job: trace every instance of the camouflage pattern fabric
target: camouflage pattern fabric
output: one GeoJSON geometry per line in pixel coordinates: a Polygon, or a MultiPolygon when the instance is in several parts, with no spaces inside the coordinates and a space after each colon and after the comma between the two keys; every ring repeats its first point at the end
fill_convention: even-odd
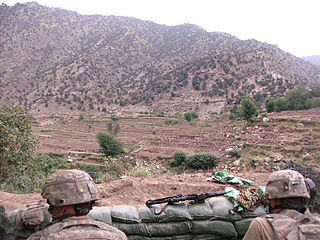
{"type": "Polygon", "coordinates": [[[39,239],[44,240],[48,240],[77,239],[96,239],[119,240],[128,240],[124,233],[117,229],[109,225],[99,221],[96,221],[88,217],[70,217],[57,222],[55,222],[46,228],[41,232],[34,234],[27,239],[30,240],[37,240],[39,239]]]}
{"type": "Polygon", "coordinates": [[[245,188],[241,189],[239,194],[236,200],[240,203],[241,206],[247,210],[249,210],[255,205],[259,203],[260,203],[261,199],[256,189],[252,188],[245,188]]]}
{"type": "Polygon", "coordinates": [[[42,229],[48,224],[52,221],[51,215],[48,211],[48,205],[43,201],[39,201],[37,202],[28,204],[27,206],[15,210],[9,213],[8,216],[10,220],[14,226],[14,234],[16,240],[23,240],[28,238],[29,236],[42,229]]]}
{"type": "Polygon", "coordinates": [[[287,210],[283,210],[278,214],[271,214],[264,216],[273,228],[275,233],[275,239],[291,239],[300,240],[319,239],[320,233],[320,220],[318,216],[314,214],[310,214],[308,210],[304,215],[294,210],[290,210],[286,209],[287,210]]]}
{"type": "Polygon", "coordinates": [[[268,197],[268,199],[272,199],[285,198],[296,197],[311,198],[306,184],[305,178],[299,172],[291,170],[281,170],[276,172],[275,172],[270,175],[266,187],[266,194],[268,197]]]}
{"type": "Polygon", "coordinates": [[[64,170],[58,171],[51,175],[46,181],[43,187],[42,194],[43,198],[48,200],[52,206],[63,206],[89,202],[99,199],[99,194],[95,184],[93,180],[90,175],[83,171],[79,170],[71,169],[73,170],[64,170]]]}
{"type": "Polygon", "coordinates": [[[309,208],[311,211],[312,212],[319,213],[320,215],[320,171],[314,168],[305,166],[300,164],[295,163],[291,161],[287,161],[285,167],[283,168],[294,170],[300,172],[304,177],[312,179],[315,184],[316,184],[315,191],[317,194],[314,199],[313,202],[309,203],[309,208]]]}
{"type": "Polygon", "coordinates": [[[12,240],[14,239],[13,232],[13,225],[5,213],[5,210],[3,206],[1,204],[0,207],[0,239],[3,240],[12,240]]]}

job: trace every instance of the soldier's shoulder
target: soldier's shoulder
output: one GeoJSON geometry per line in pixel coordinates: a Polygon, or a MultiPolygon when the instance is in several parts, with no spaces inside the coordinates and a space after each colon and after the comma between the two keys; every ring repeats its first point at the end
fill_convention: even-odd
{"type": "Polygon", "coordinates": [[[76,235],[81,235],[81,237],[87,236],[88,237],[107,237],[106,239],[110,238],[116,240],[128,240],[125,234],[116,228],[107,224],[103,222],[94,220],[88,217],[82,218],[70,217],[54,223],[53,223],[45,229],[43,231],[43,237],[46,239],[47,236],[54,234],[57,239],[71,239],[71,236],[76,235]]]}
{"type": "Polygon", "coordinates": [[[40,232],[37,232],[33,234],[30,236],[28,236],[30,237],[26,239],[29,240],[40,240],[41,239],[42,231],[38,231],[40,232]]]}

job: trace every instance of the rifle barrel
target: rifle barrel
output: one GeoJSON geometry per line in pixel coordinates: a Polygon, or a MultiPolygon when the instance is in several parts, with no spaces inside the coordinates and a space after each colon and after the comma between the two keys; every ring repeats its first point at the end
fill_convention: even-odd
{"type": "Polygon", "coordinates": [[[209,192],[198,194],[183,195],[181,194],[175,196],[162,198],[153,200],[148,200],[146,203],[146,204],[149,208],[152,205],[156,204],[167,203],[171,204],[177,202],[189,200],[198,201],[202,201],[208,198],[216,196],[220,196],[225,194],[225,191],[219,191],[215,192],[209,192]]]}

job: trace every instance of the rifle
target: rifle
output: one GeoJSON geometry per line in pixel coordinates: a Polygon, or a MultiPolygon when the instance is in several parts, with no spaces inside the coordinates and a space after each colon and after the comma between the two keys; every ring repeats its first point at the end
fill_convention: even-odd
{"type": "Polygon", "coordinates": [[[146,205],[147,207],[151,207],[151,205],[165,203],[172,205],[178,202],[183,201],[189,200],[191,204],[199,203],[203,203],[205,200],[205,199],[217,196],[220,196],[225,194],[225,191],[219,191],[215,192],[209,192],[198,194],[184,195],[180,194],[175,196],[168,197],[152,200],[150,200],[146,201],[146,205]]]}

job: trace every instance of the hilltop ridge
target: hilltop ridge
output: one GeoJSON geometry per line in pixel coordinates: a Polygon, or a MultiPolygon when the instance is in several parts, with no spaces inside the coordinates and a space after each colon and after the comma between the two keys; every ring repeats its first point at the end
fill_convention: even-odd
{"type": "Polygon", "coordinates": [[[110,112],[125,109],[134,109],[138,111],[167,111],[178,112],[197,110],[205,114],[220,112],[229,104],[237,103],[242,96],[249,95],[259,100],[272,96],[278,96],[298,85],[310,86],[320,82],[320,68],[312,64],[283,51],[276,46],[254,40],[240,40],[226,33],[215,32],[210,33],[195,25],[185,24],[171,27],[128,17],[92,15],[81,15],[75,12],[56,8],[48,8],[33,2],[9,7],[4,4],[0,6],[0,30],[2,37],[0,41],[2,63],[0,67],[0,87],[1,91],[0,102],[9,102],[27,107],[33,113],[70,112],[80,113],[101,111],[110,112]]]}

